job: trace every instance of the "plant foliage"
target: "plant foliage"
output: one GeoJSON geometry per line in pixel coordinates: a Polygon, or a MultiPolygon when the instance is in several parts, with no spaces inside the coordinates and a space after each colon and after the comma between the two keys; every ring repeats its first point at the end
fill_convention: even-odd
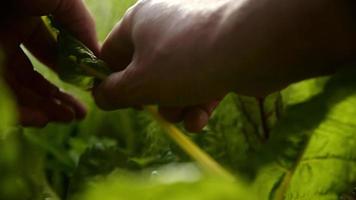
{"type": "MultiPolygon", "coordinates": [[[[143,112],[130,109],[105,113],[96,108],[89,94],[61,82],[58,77],[33,60],[38,70],[46,77],[62,88],[72,93],[87,103],[90,110],[89,115],[83,122],[76,122],[69,125],[51,124],[42,129],[27,129],[13,125],[16,120],[12,98],[5,85],[0,81],[0,199],[9,200],[43,199],[60,200],[146,200],[184,200],[255,200],[348,200],[355,199],[354,189],[356,182],[356,78],[356,72],[352,67],[333,76],[313,79],[295,84],[277,94],[273,94],[265,99],[257,99],[231,94],[226,97],[214,113],[210,122],[201,135],[191,134],[178,127],[192,141],[215,162],[234,175],[234,181],[206,172],[206,168],[194,160],[187,149],[183,149],[167,135],[167,129],[162,129],[162,122],[143,112]]],[[[96,58],[86,47],[57,26],[63,34],[58,38],[60,75],[61,79],[86,89],[91,88],[97,72],[108,74],[104,63],[96,58]]],[[[116,1],[112,0],[103,1],[86,0],[95,15],[102,40],[133,0],[116,1]]]]}

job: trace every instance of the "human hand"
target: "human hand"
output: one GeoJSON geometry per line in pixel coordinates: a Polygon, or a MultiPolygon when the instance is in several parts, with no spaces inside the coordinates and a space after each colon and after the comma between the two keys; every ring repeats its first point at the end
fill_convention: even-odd
{"type": "Polygon", "coordinates": [[[336,70],[336,66],[344,64],[355,57],[355,32],[346,1],[319,0],[315,1],[306,1],[294,0],[287,3],[281,0],[249,0],[245,1],[225,0],[196,0],[187,2],[183,0],[143,0],[130,9],[122,20],[107,38],[102,49],[101,56],[116,72],[98,86],[94,93],[98,106],[108,110],[150,104],[158,104],[161,108],[161,113],[171,121],[184,120],[189,130],[198,131],[207,123],[208,118],[219,99],[229,92],[237,92],[241,94],[261,97],[285,87],[291,83],[311,77],[330,74],[336,70]]]}
{"type": "Polygon", "coordinates": [[[34,71],[32,64],[19,45],[24,45],[35,57],[52,69],[56,71],[56,43],[39,16],[50,14],[64,27],[96,53],[99,48],[97,42],[94,23],[87,9],[81,0],[53,0],[49,1],[43,0],[12,0],[10,1],[5,1],[0,9],[1,13],[0,26],[0,45],[1,49],[5,55],[5,62],[4,77],[16,98],[20,115],[20,121],[22,125],[29,126],[44,126],[49,122],[69,122],[75,119],[83,119],[86,113],[85,107],[71,96],[61,91],[41,76],[38,72],[34,71]]]}
{"type": "MultiPolygon", "coordinates": [[[[196,91],[196,88],[189,86],[193,83],[196,87],[197,79],[196,73],[201,70],[201,74],[200,78],[204,78],[204,67],[201,62],[208,63],[204,61],[206,52],[194,52],[203,46],[207,46],[206,40],[195,40],[200,36],[202,32],[208,32],[214,27],[209,27],[210,22],[206,22],[197,28],[200,32],[185,41],[184,45],[182,44],[178,54],[173,55],[183,59],[178,63],[171,65],[172,60],[162,65],[170,65],[169,74],[165,75],[156,70],[164,66],[157,66],[152,69],[153,65],[146,66],[139,73],[143,73],[147,75],[145,81],[135,81],[131,83],[129,80],[125,81],[120,81],[116,86],[130,87],[135,85],[139,82],[144,84],[148,83],[152,83],[142,90],[136,90],[130,91],[125,88],[127,98],[118,94],[122,92],[119,88],[111,88],[118,92],[109,94],[109,90],[105,85],[110,81],[106,81],[94,92],[100,106],[107,109],[128,107],[129,106],[139,106],[143,104],[147,104],[156,103],[160,104],[160,113],[167,119],[172,122],[178,122],[184,120],[186,126],[189,131],[196,132],[200,131],[207,123],[212,112],[218,104],[220,99],[226,94],[226,90],[215,89],[219,95],[213,94],[201,101],[198,92],[204,93],[207,91],[196,91]],[[192,63],[189,63],[180,70],[175,68],[190,59],[184,53],[191,54],[197,64],[196,69],[190,69],[192,63]],[[113,98],[112,106],[100,100],[102,98],[113,98]],[[167,81],[173,83],[168,85],[161,85],[161,78],[167,81]],[[185,96],[180,99],[178,94],[185,93],[185,96]],[[191,103],[187,104],[187,97],[191,99],[191,103]],[[164,99],[156,99],[157,94],[164,99]],[[104,91],[108,93],[103,97],[102,94],[104,91]],[[137,95],[138,100],[132,96],[137,95]],[[180,85],[174,88],[170,86],[180,85]],[[191,46],[198,47],[191,49],[191,46]],[[170,101],[167,105],[164,102],[170,101]],[[153,78],[152,74],[157,74],[153,78]],[[149,70],[150,74],[146,74],[149,70]],[[105,87],[105,90],[100,89],[105,87]],[[161,96],[160,91],[163,91],[161,96]],[[151,80],[158,80],[154,82],[151,80]]],[[[107,39],[103,46],[101,57],[116,71],[120,71],[126,68],[125,73],[131,71],[138,60],[132,61],[132,56],[143,53],[146,58],[151,57],[152,64],[154,64],[153,58],[160,59],[161,56],[174,58],[167,52],[154,52],[156,42],[163,36],[175,32],[172,28],[166,32],[164,31],[170,23],[180,23],[182,19],[176,19],[175,15],[168,19],[164,15],[158,16],[160,20],[166,18],[163,23],[168,23],[160,27],[158,24],[151,24],[150,26],[140,27],[140,49],[135,46],[136,40],[131,40],[132,25],[138,23],[151,23],[155,16],[151,15],[147,18],[143,16],[148,5],[143,1],[133,8],[107,39]],[[137,18],[145,21],[133,22],[133,13],[139,10],[137,18]],[[148,36],[142,35],[147,31],[148,36]]],[[[191,31],[189,29],[203,21],[198,19],[204,14],[198,12],[189,14],[191,20],[183,20],[191,23],[186,23],[178,25],[186,28],[184,34],[191,31]]],[[[168,12],[174,12],[178,7],[167,9],[163,6],[154,7],[154,12],[164,9],[168,12]]],[[[213,87],[222,88],[213,82],[213,87]]],[[[174,40],[176,44],[182,42],[179,40],[174,40]]],[[[171,54],[176,49],[171,49],[171,54]]],[[[164,44],[156,44],[161,47],[164,44]]],[[[121,76],[121,72],[115,75],[121,76]]],[[[215,3],[213,5],[223,6],[215,3]]],[[[181,36],[176,33],[176,37],[181,36]]],[[[217,78],[225,78],[222,76],[217,78]]],[[[211,24],[215,23],[212,20],[211,24]]]]}

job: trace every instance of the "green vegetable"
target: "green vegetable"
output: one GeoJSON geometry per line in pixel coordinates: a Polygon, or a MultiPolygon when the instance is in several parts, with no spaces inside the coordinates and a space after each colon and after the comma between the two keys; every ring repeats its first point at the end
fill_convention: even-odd
{"type": "Polygon", "coordinates": [[[286,113],[286,117],[282,119],[272,133],[272,138],[256,157],[253,162],[248,163],[249,166],[253,165],[258,173],[253,185],[258,189],[262,199],[284,199],[288,200],[307,199],[339,199],[342,194],[352,190],[356,181],[356,162],[355,164],[356,153],[354,150],[356,147],[356,122],[353,117],[356,116],[356,91],[355,70],[351,70],[337,75],[327,81],[323,90],[305,101],[289,107],[286,113]]]}
{"type": "Polygon", "coordinates": [[[60,27],[60,25],[55,22],[52,17],[43,17],[42,19],[49,29],[53,34],[57,41],[58,47],[58,57],[57,59],[59,68],[57,70],[60,78],[64,81],[80,87],[84,89],[92,89],[94,82],[96,78],[102,79],[110,74],[110,70],[105,64],[102,60],[98,59],[90,49],[86,47],[83,43],[76,39],[69,33],[65,30],[60,27]]]}
{"type": "MultiPolygon", "coordinates": [[[[89,180],[85,192],[81,192],[79,196],[83,199],[97,200],[104,194],[110,194],[107,199],[145,199],[150,197],[157,200],[165,199],[167,193],[172,193],[172,199],[188,199],[192,196],[197,199],[208,199],[209,195],[216,199],[221,198],[225,199],[296,200],[312,199],[319,200],[336,200],[350,197],[356,182],[356,154],[354,150],[356,146],[356,122],[354,118],[356,114],[356,83],[355,78],[356,70],[338,74],[329,80],[324,80],[324,89],[318,91],[311,96],[299,96],[301,102],[296,104],[292,103],[285,112],[284,118],[272,129],[270,140],[255,153],[246,158],[243,166],[238,170],[240,174],[234,184],[223,181],[219,181],[209,187],[205,179],[191,183],[165,184],[143,180],[133,179],[127,183],[128,172],[120,171],[111,175],[89,180]],[[146,196],[140,196],[141,193],[130,194],[124,192],[129,187],[134,191],[149,191],[146,196]],[[202,191],[212,191],[207,196],[202,191]],[[247,173],[251,176],[243,178],[247,173]],[[202,190],[198,185],[204,185],[202,190]],[[305,115],[306,111],[310,114],[305,115]]],[[[314,87],[314,83],[309,81],[310,85],[303,83],[290,89],[314,87]]]]}
{"type": "MultiPolygon", "coordinates": [[[[82,43],[76,39],[58,25],[53,25],[56,23],[51,19],[51,23],[58,31],[57,42],[59,51],[59,75],[61,79],[70,83],[89,89],[92,87],[95,80],[104,80],[110,73],[104,62],[99,59],[82,43]]],[[[210,173],[224,177],[231,180],[234,180],[233,176],[231,175],[213,159],[196,145],[176,127],[162,118],[154,107],[146,107],[145,110],[148,111],[174,141],[189,155],[200,164],[203,169],[210,173]]]]}
{"type": "MultiPolygon", "coordinates": [[[[68,200],[90,200],[113,199],[138,200],[149,198],[156,200],[222,199],[265,200],[350,200],[355,199],[356,173],[355,135],[356,71],[351,69],[331,77],[323,77],[300,82],[264,100],[245,97],[234,94],[228,95],[214,112],[210,121],[203,134],[195,135],[185,133],[187,137],[198,145],[223,167],[234,173],[236,181],[230,181],[223,178],[207,175],[162,129],[159,123],[146,113],[130,109],[111,112],[102,112],[96,108],[89,93],[59,81],[56,76],[32,58],[33,65],[47,78],[63,89],[77,96],[87,104],[90,112],[84,121],[64,125],[52,123],[42,129],[28,129],[11,126],[15,121],[11,104],[14,100],[8,95],[0,95],[1,118],[0,143],[0,199],[13,200],[35,199],[68,200]]],[[[103,39],[133,0],[110,0],[104,1],[86,0],[95,17],[100,38],[103,39]]],[[[92,84],[92,80],[82,84],[86,90],[92,84]]],[[[7,87],[0,82],[0,87],[7,87]]]]}

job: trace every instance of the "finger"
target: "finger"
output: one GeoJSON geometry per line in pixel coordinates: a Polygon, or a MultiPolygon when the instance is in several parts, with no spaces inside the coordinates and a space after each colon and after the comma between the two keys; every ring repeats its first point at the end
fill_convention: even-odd
{"type": "MultiPolygon", "coordinates": [[[[75,118],[78,119],[83,119],[86,115],[86,108],[80,102],[70,95],[60,91],[57,87],[48,81],[41,75],[37,72],[31,71],[25,74],[19,73],[12,76],[16,76],[18,82],[23,85],[26,85],[27,88],[33,90],[31,91],[35,93],[41,97],[55,102],[57,108],[57,103],[61,107],[66,110],[71,109],[70,113],[74,112],[75,118]]],[[[49,111],[54,117],[54,119],[57,119],[56,114],[57,111],[52,111],[49,107],[49,111]]],[[[64,117],[64,122],[70,120],[64,117]]],[[[16,60],[21,61],[20,58],[16,60]]],[[[59,117],[61,120],[63,117],[59,117]]]]}
{"type": "Polygon", "coordinates": [[[58,88],[45,79],[44,77],[37,72],[33,70],[33,67],[31,62],[22,50],[17,46],[17,50],[12,52],[12,55],[6,60],[8,60],[6,64],[7,66],[6,72],[6,76],[11,76],[15,78],[17,82],[21,83],[21,84],[31,88],[38,94],[44,97],[54,97],[52,96],[58,92],[58,88]]]}
{"type": "Polygon", "coordinates": [[[122,80],[123,72],[118,72],[111,75],[96,87],[93,89],[93,93],[94,99],[96,103],[101,109],[106,110],[111,110],[128,107],[127,105],[120,105],[119,101],[121,101],[120,97],[117,97],[116,92],[117,94],[120,90],[121,82],[123,82],[122,80]]]}
{"type": "Polygon", "coordinates": [[[119,72],[114,73],[104,80],[100,85],[93,89],[93,94],[97,105],[104,110],[111,110],[136,106],[142,105],[146,105],[147,102],[134,102],[133,99],[134,98],[131,94],[128,98],[129,90],[133,91],[131,87],[135,85],[136,81],[135,78],[129,78],[128,72],[132,67],[128,67],[126,70],[119,72]]]}
{"type": "Polygon", "coordinates": [[[46,98],[39,95],[30,88],[28,88],[16,80],[16,78],[7,76],[6,79],[8,81],[9,85],[13,92],[17,100],[17,104],[23,107],[29,108],[38,112],[44,113],[50,122],[71,122],[74,118],[74,113],[70,107],[63,105],[54,98],[46,98]]]}
{"type": "Polygon", "coordinates": [[[19,47],[20,44],[25,40],[32,34],[32,30],[37,26],[38,22],[35,17],[29,17],[25,18],[22,18],[10,19],[6,21],[9,22],[1,26],[0,27],[0,36],[1,46],[7,55],[11,55],[14,51],[15,53],[19,47]]]}
{"type": "Polygon", "coordinates": [[[54,63],[55,58],[55,48],[50,40],[48,35],[44,34],[37,34],[35,30],[39,27],[40,32],[42,32],[44,27],[39,18],[30,18],[28,19],[24,19],[14,20],[12,25],[5,30],[1,32],[1,42],[7,54],[6,59],[6,69],[8,73],[16,74],[16,78],[24,85],[32,85],[34,89],[39,93],[44,96],[50,96],[57,92],[58,88],[51,84],[46,80],[38,73],[34,71],[31,62],[19,46],[22,42],[29,43],[28,47],[37,55],[47,64],[54,63]],[[32,42],[32,34],[34,39],[32,42]],[[39,41],[43,38],[42,42],[39,41]]]}
{"type": "Polygon", "coordinates": [[[57,87],[44,78],[42,75],[32,69],[32,65],[30,61],[22,51],[21,49],[18,49],[18,52],[13,54],[13,57],[10,59],[14,62],[9,63],[9,67],[12,73],[16,73],[11,76],[16,77],[17,81],[31,89],[39,95],[43,97],[54,99],[58,101],[62,104],[72,109],[75,113],[76,119],[83,119],[86,114],[86,108],[78,101],[73,97],[65,93],[59,91],[58,87],[57,87]]]}
{"type": "Polygon", "coordinates": [[[84,119],[87,113],[87,111],[84,105],[77,100],[72,96],[63,92],[61,92],[59,91],[54,97],[61,102],[61,104],[65,105],[69,107],[74,111],[75,117],[77,119],[84,119]]]}
{"type": "MultiPolygon", "coordinates": [[[[99,46],[97,37],[95,29],[95,23],[88,9],[82,0],[60,0],[56,8],[52,13],[57,22],[61,24],[64,28],[72,34],[82,42],[96,54],[100,53],[99,52],[99,46]]],[[[45,0],[40,0],[43,1],[45,0]]]]}
{"type": "Polygon", "coordinates": [[[28,35],[27,38],[24,38],[23,41],[24,46],[42,63],[56,71],[57,71],[56,67],[57,59],[57,47],[55,39],[49,31],[45,24],[44,23],[40,18],[36,18],[32,21],[35,21],[36,25],[31,31],[31,34],[28,35]]]}
{"type": "Polygon", "coordinates": [[[159,110],[160,114],[167,120],[173,123],[184,121],[186,129],[191,132],[199,132],[203,129],[202,128],[206,126],[211,115],[214,109],[219,105],[220,101],[221,100],[217,100],[209,103],[198,106],[188,107],[185,108],[181,107],[160,107],[159,110]]]}
{"type": "Polygon", "coordinates": [[[4,1],[4,2],[7,7],[7,9],[18,16],[29,16],[27,15],[37,16],[46,15],[51,13],[57,9],[61,3],[61,0],[49,0],[51,1],[45,0],[30,0],[32,1],[26,0],[13,0],[9,1],[4,1]]]}
{"type": "Polygon", "coordinates": [[[204,127],[208,124],[210,117],[214,109],[218,106],[220,101],[216,100],[211,102],[204,105],[190,107],[186,108],[184,116],[184,120],[185,128],[190,132],[201,132],[204,127]]]}
{"type": "Polygon", "coordinates": [[[16,96],[18,101],[18,104],[35,109],[44,111],[46,113],[50,120],[55,121],[67,122],[72,120],[74,117],[73,111],[67,105],[63,105],[52,96],[58,91],[58,88],[51,84],[46,80],[38,73],[33,71],[31,62],[28,59],[22,50],[19,47],[16,52],[13,52],[12,56],[7,64],[6,72],[5,73],[5,77],[16,96]]]}
{"type": "Polygon", "coordinates": [[[136,67],[134,63],[132,63],[123,71],[114,73],[106,79],[98,86],[93,90],[93,94],[96,102],[98,106],[104,110],[111,110],[132,107],[143,105],[155,105],[159,104],[159,99],[167,96],[158,89],[156,82],[152,82],[152,77],[150,72],[144,72],[137,70],[140,67],[136,67]]]}
{"type": "Polygon", "coordinates": [[[22,126],[41,127],[43,127],[47,125],[49,121],[48,117],[47,116],[43,111],[34,109],[32,108],[21,106],[19,108],[19,117],[20,115],[19,121],[22,126]]]}
{"type": "MultiPolygon", "coordinates": [[[[49,67],[54,68],[56,61],[57,49],[55,41],[53,37],[49,32],[40,18],[36,17],[32,17],[24,19],[13,19],[9,25],[0,30],[0,37],[1,45],[4,49],[8,57],[12,57],[12,54],[16,54],[19,48],[20,44],[24,44],[29,51],[43,63],[49,67]]],[[[11,61],[14,61],[13,57],[11,61]]],[[[10,58],[7,59],[10,60],[10,58]]]]}
{"type": "Polygon", "coordinates": [[[43,97],[53,98],[57,98],[63,103],[74,110],[77,119],[82,119],[87,114],[83,105],[82,105],[72,97],[61,92],[59,92],[59,89],[48,81],[41,75],[37,72],[33,70],[33,67],[30,61],[21,49],[17,46],[20,41],[24,40],[25,46],[41,61],[45,64],[54,68],[56,61],[56,51],[55,42],[47,29],[43,23],[39,18],[32,18],[31,20],[21,21],[20,25],[21,27],[14,27],[14,31],[19,34],[7,34],[7,39],[12,42],[12,51],[11,56],[9,59],[8,68],[14,73],[16,73],[16,78],[20,81],[22,85],[31,86],[32,90],[43,97]],[[31,26],[28,25],[27,21],[30,21],[31,26]],[[27,28],[31,31],[26,31],[27,28]]]}
{"type": "Polygon", "coordinates": [[[162,116],[163,117],[170,122],[175,123],[181,122],[184,118],[184,108],[182,107],[172,107],[160,106],[159,108],[159,112],[162,116]]]}
{"type": "Polygon", "coordinates": [[[109,67],[116,71],[120,71],[126,68],[130,63],[132,59],[134,52],[134,46],[131,39],[130,34],[129,16],[127,14],[124,19],[120,21],[106,39],[103,44],[100,57],[107,63],[109,67]]]}
{"type": "Polygon", "coordinates": [[[97,38],[95,30],[95,24],[93,19],[89,11],[82,0],[30,0],[32,1],[24,0],[15,0],[13,1],[5,1],[11,3],[7,3],[12,13],[15,13],[15,15],[24,17],[29,16],[41,16],[45,15],[52,14],[59,23],[66,29],[96,53],[99,51],[99,46],[97,42],[97,38]]]}
{"type": "Polygon", "coordinates": [[[44,99],[44,101],[45,101],[43,110],[46,111],[48,115],[50,120],[54,122],[58,122],[67,123],[72,122],[75,118],[75,114],[72,108],[72,107],[57,101],[54,99],[44,99]]]}
{"type": "Polygon", "coordinates": [[[200,103],[198,99],[192,98],[183,92],[186,92],[183,90],[177,92],[175,84],[174,84],[166,77],[161,76],[153,70],[146,71],[151,67],[143,67],[135,65],[135,59],[125,70],[118,72],[112,74],[107,78],[92,91],[97,105],[104,110],[110,110],[119,109],[142,105],[178,106],[195,105],[200,103]],[[182,95],[177,95],[177,93],[182,95]]]}
{"type": "Polygon", "coordinates": [[[190,108],[190,110],[185,114],[184,119],[185,128],[190,132],[200,132],[207,124],[209,120],[209,116],[204,109],[203,109],[199,107],[193,107],[195,108],[190,108]]]}

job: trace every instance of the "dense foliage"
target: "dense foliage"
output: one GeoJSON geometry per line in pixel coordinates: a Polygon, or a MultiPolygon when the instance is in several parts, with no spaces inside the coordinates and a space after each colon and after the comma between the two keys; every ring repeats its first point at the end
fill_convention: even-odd
{"type": "MultiPolygon", "coordinates": [[[[82,122],[77,122],[69,125],[51,124],[43,129],[27,129],[13,125],[16,118],[11,94],[6,90],[6,85],[0,80],[0,199],[8,200],[41,199],[64,200],[99,200],[103,199],[114,200],[163,199],[206,200],[265,199],[310,200],[355,199],[353,191],[356,181],[356,123],[355,119],[356,115],[356,71],[350,69],[333,76],[303,81],[265,99],[257,99],[231,94],[225,98],[202,133],[198,135],[185,133],[216,161],[235,176],[234,181],[206,172],[166,135],[160,124],[144,112],[130,109],[107,113],[97,110],[89,93],[79,88],[65,83],[39,63],[33,60],[38,70],[57,85],[81,99],[90,109],[89,116],[82,122]]],[[[86,0],[97,20],[99,35],[102,40],[133,0],[108,0],[102,1],[86,0]]],[[[91,82],[90,77],[80,77],[81,70],[79,76],[65,77],[83,86],[91,82]]]]}

